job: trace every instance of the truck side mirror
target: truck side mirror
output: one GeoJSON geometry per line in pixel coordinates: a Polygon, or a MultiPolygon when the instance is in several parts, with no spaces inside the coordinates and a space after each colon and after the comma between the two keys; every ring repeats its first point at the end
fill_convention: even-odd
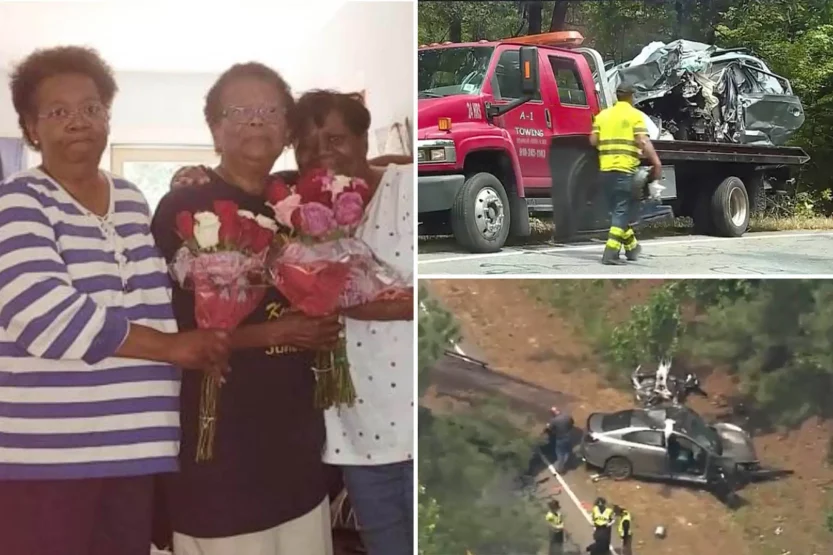
{"type": "Polygon", "coordinates": [[[538,52],[537,47],[531,46],[521,46],[519,54],[520,64],[521,90],[525,96],[532,97],[536,95],[539,89],[539,77],[538,52]]]}

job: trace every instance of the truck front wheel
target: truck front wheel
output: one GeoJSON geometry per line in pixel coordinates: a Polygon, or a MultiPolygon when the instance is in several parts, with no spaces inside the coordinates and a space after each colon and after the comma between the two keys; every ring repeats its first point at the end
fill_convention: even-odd
{"type": "Polygon", "coordinates": [[[711,209],[714,226],[718,235],[728,237],[740,237],[747,231],[751,213],[750,201],[745,185],[739,177],[727,177],[717,187],[711,195],[711,209]]]}
{"type": "Polygon", "coordinates": [[[500,180],[492,174],[485,172],[479,172],[468,177],[456,197],[451,209],[451,225],[455,238],[460,245],[471,252],[484,253],[495,252],[501,249],[508,237],[510,226],[510,213],[508,197],[500,180]]]}

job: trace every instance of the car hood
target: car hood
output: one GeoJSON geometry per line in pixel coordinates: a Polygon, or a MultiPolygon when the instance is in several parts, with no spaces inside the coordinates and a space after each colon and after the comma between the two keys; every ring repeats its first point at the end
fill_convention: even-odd
{"type": "Polygon", "coordinates": [[[722,457],[730,460],[736,463],[753,463],[758,461],[758,459],[751,436],[741,428],[732,424],[726,423],[718,423],[713,426],[720,438],[722,447],[722,457]]]}

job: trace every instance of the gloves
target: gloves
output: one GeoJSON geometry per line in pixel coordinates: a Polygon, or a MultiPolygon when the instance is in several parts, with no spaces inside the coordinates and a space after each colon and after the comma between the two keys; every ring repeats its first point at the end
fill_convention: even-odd
{"type": "Polygon", "coordinates": [[[659,181],[654,181],[648,184],[649,199],[657,201],[660,201],[662,192],[666,189],[659,181]]]}

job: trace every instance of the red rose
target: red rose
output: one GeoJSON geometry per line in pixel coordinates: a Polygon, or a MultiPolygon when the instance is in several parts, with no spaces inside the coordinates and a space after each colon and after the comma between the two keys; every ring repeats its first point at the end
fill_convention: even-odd
{"type": "Polygon", "coordinates": [[[251,248],[251,246],[255,240],[260,227],[254,219],[242,217],[240,219],[240,235],[239,244],[240,248],[251,248]]]}
{"type": "MultiPolygon", "coordinates": [[[[220,221],[219,238],[220,242],[228,246],[235,246],[239,243],[241,235],[241,219],[235,212],[232,216],[228,211],[223,213],[218,213],[218,217],[220,221]]],[[[216,202],[215,204],[215,211],[216,209],[216,202]]]]}
{"type": "Polygon", "coordinates": [[[175,224],[177,233],[183,241],[188,241],[194,237],[194,219],[192,213],[185,211],[181,211],[176,215],[175,224]]]}
{"type": "Polygon", "coordinates": [[[330,191],[325,188],[325,185],[332,177],[327,170],[315,169],[301,175],[296,188],[296,192],[300,195],[302,203],[315,202],[321,203],[328,207],[332,208],[332,195],[330,191]]]}
{"type": "Polygon", "coordinates": [[[370,189],[367,183],[363,179],[359,178],[353,177],[349,186],[345,187],[344,192],[355,192],[360,194],[365,205],[369,202],[371,198],[371,194],[370,189]]]}
{"type": "Polygon", "coordinates": [[[254,253],[259,253],[268,247],[273,241],[275,234],[273,231],[256,224],[257,228],[254,238],[249,246],[254,253]]]}
{"type": "Polygon", "coordinates": [[[291,223],[294,230],[300,231],[302,227],[302,218],[300,208],[296,208],[292,213],[291,218],[291,223]]]}
{"type": "Polygon", "coordinates": [[[232,216],[237,217],[237,213],[239,208],[236,202],[225,200],[215,200],[213,204],[214,212],[222,221],[224,216],[228,218],[232,216]]]}
{"type": "Polygon", "coordinates": [[[267,199],[270,204],[276,204],[290,195],[291,191],[284,181],[280,177],[276,177],[267,185],[266,194],[267,199]]]}

